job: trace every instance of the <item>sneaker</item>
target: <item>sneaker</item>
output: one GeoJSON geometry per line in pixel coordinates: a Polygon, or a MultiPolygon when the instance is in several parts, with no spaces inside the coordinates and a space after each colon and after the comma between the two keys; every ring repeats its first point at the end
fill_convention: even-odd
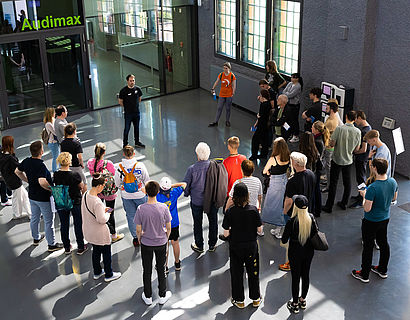
{"type": "Polygon", "coordinates": [[[137,148],[145,148],[145,145],[144,144],[140,142],[136,142],[135,145],[137,148]]]}
{"type": "Polygon", "coordinates": [[[69,248],[64,248],[65,252],[63,252],[67,255],[69,255],[71,253],[72,249],[72,246],[71,243],[69,248]]]}
{"type": "Polygon", "coordinates": [[[138,242],[138,238],[134,238],[133,241],[133,246],[136,247],[140,245],[139,240],[138,242]]]}
{"type": "Polygon", "coordinates": [[[175,271],[180,271],[181,269],[181,261],[177,262],[176,261],[174,265],[175,267],[175,271]]]}
{"type": "Polygon", "coordinates": [[[289,310],[291,312],[296,314],[299,313],[299,307],[298,303],[293,303],[291,300],[287,302],[287,307],[289,310]]]}
{"type": "Polygon", "coordinates": [[[231,126],[230,121],[226,121],[226,127],[230,127],[231,126]]]}
{"type": "Polygon", "coordinates": [[[88,245],[83,245],[85,246],[81,249],[78,249],[77,251],[77,255],[82,255],[87,251],[88,251],[89,248],[88,245]]]}
{"type": "Polygon", "coordinates": [[[146,305],[151,305],[152,303],[152,297],[148,298],[146,297],[144,292],[142,292],[142,299],[146,305]]]}
{"type": "Polygon", "coordinates": [[[209,123],[208,127],[213,127],[218,126],[218,123],[216,122],[211,122],[213,123],[209,123]]]}
{"type": "Polygon", "coordinates": [[[204,249],[202,248],[200,248],[194,243],[191,244],[191,249],[196,252],[199,253],[203,253],[204,251],[204,249]]]}
{"type": "Polygon", "coordinates": [[[300,300],[303,298],[299,297],[298,305],[300,309],[306,309],[306,300],[300,300]]]}
{"type": "Polygon", "coordinates": [[[103,280],[105,280],[105,282],[109,282],[119,279],[121,276],[121,272],[113,272],[113,273],[111,277],[107,277],[103,280]]]}
{"type": "Polygon", "coordinates": [[[38,246],[40,243],[41,242],[44,240],[45,236],[46,235],[42,234],[40,235],[40,239],[36,240],[35,238],[33,241],[33,246],[38,246]]]}
{"type": "Polygon", "coordinates": [[[356,269],[352,270],[351,275],[355,278],[359,280],[364,283],[368,283],[369,281],[368,277],[367,279],[363,278],[361,271],[362,270],[354,270],[356,269]]]}
{"type": "Polygon", "coordinates": [[[119,241],[124,238],[124,234],[122,233],[118,234],[117,233],[115,237],[112,237],[112,243],[118,242],[119,241]]]}
{"type": "Polygon", "coordinates": [[[381,277],[381,278],[386,279],[388,277],[387,273],[383,273],[378,270],[378,266],[371,266],[371,271],[375,273],[381,277]]]}
{"type": "Polygon", "coordinates": [[[231,299],[231,303],[238,308],[241,309],[245,308],[245,303],[242,301],[237,301],[232,298],[231,299]]]}
{"type": "Polygon", "coordinates": [[[224,234],[219,234],[219,239],[223,241],[228,241],[229,240],[229,236],[227,237],[224,236],[224,234]]]}
{"type": "Polygon", "coordinates": [[[288,141],[291,143],[295,143],[299,142],[299,137],[298,136],[294,136],[288,141]]]}
{"type": "Polygon", "coordinates": [[[1,205],[4,206],[12,206],[12,202],[9,198],[6,202],[1,202],[1,205]]]}
{"type": "Polygon", "coordinates": [[[63,244],[61,243],[56,243],[53,245],[49,245],[48,248],[48,252],[52,252],[60,250],[64,248],[63,244]]]}
{"type": "Polygon", "coordinates": [[[259,307],[262,301],[262,297],[258,298],[260,299],[254,300],[253,301],[252,306],[256,308],[259,307]]]}
{"type": "Polygon", "coordinates": [[[283,271],[289,271],[291,270],[289,261],[287,262],[279,265],[279,269],[283,271]]]}
{"type": "Polygon", "coordinates": [[[172,295],[171,291],[167,291],[165,296],[164,297],[160,297],[159,300],[159,304],[162,305],[166,303],[170,298],[172,295]]]}
{"type": "Polygon", "coordinates": [[[100,278],[105,275],[104,269],[102,269],[101,273],[96,275],[95,273],[93,277],[94,280],[98,280],[100,278]]]}

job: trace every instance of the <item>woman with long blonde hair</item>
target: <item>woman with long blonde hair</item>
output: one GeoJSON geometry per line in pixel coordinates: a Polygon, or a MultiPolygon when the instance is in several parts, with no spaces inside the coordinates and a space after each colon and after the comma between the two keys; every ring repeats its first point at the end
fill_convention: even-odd
{"type": "Polygon", "coordinates": [[[309,287],[309,277],[310,267],[314,253],[314,249],[311,243],[310,239],[317,231],[317,224],[312,215],[308,213],[308,199],[302,195],[296,195],[292,197],[294,206],[291,219],[287,223],[281,240],[284,245],[289,241],[289,247],[288,252],[292,278],[292,300],[288,301],[287,306],[290,311],[297,314],[299,312],[299,308],[304,309],[306,308],[306,298],[309,287]],[[299,288],[300,280],[302,280],[302,289],[301,296],[299,296],[299,288]]]}
{"type": "Polygon", "coordinates": [[[57,140],[56,134],[54,126],[55,116],[55,109],[52,107],[48,107],[50,108],[46,108],[44,115],[43,121],[45,125],[45,128],[47,132],[49,137],[48,140],[48,146],[51,152],[52,156],[52,172],[56,172],[57,170],[57,158],[60,152],[59,151],[59,144],[57,140]]]}

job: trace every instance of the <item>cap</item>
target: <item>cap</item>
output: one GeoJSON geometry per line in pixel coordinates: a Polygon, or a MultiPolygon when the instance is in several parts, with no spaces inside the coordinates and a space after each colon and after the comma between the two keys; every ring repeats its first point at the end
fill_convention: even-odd
{"type": "Polygon", "coordinates": [[[233,197],[237,198],[242,197],[244,197],[248,195],[248,189],[246,185],[244,183],[240,182],[241,183],[236,184],[234,188],[233,195],[233,197]]]}
{"type": "Polygon", "coordinates": [[[166,191],[170,189],[171,189],[171,181],[169,177],[163,177],[160,181],[159,186],[160,184],[160,188],[166,191]]]}
{"type": "Polygon", "coordinates": [[[294,195],[292,198],[293,201],[296,206],[297,207],[301,209],[306,209],[308,206],[308,202],[309,204],[307,197],[303,195],[294,195]]]}

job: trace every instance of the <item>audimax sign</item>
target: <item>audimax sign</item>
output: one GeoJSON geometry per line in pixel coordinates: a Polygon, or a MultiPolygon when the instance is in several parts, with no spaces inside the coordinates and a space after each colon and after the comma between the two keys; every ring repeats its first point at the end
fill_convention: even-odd
{"type": "Polygon", "coordinates": [[[31,21],[25,17],[22,28],[22,31],[35,30],[54,28],[63,27],[68,26],[81,25],[80,16],[58,17],[57,18],[52,16],[47,16],[45,17],[47,18],[33,21],[31,21]]]}

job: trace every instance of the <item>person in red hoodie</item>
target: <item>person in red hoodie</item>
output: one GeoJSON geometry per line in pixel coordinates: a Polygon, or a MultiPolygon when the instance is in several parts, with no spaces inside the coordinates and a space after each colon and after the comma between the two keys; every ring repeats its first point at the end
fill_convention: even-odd
{"type": "MultiPolygon", "coordinates": [[[[242,155],[238,153],[238,150],[240,143],[239,137],[233,136],[227,140],[227,147],[229,151],[229,155],[223,162],[228,174],[228,189],[227,196],[223,210],[225,213],[225,207],[226,203],[229,198],[229,194],[233,185],[236,180],[243,178],[243,174],[241,168],[242,161],[247,160],[246,156],[242,155]]],[[[222,233],[219,237],[222,240],[227,240],[222,233]]]]}

